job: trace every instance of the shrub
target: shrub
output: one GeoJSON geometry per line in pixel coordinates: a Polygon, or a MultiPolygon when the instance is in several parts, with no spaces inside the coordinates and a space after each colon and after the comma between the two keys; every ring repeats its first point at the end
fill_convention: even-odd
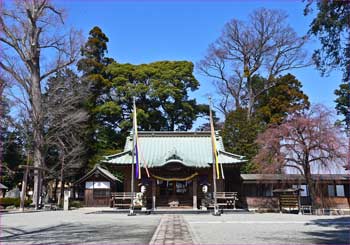
{"type": "Polygon", "coordinates": [[[81,202],[76,200],[75,201],[71,201],[69,204],[70,207],[79,208],[83,207],[82,206],[81,202]]]}
{"type": "MultiPolygon", "coordinates": [[[[11,198],[7,197],[5,198],[1,198],[0,201],[0,206],[2,206],[6,208],[8,206],[12,206],[12,205],[16,207],[19,207],[20,205],[20,198],[11,198]]],[[[30,200],[25,200],[24,204],[25,206],[29,206],[30,205],[32,201],[30,200]]]]}

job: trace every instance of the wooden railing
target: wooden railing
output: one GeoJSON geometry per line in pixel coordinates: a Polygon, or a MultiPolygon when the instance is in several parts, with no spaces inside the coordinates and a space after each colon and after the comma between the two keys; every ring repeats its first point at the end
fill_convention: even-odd
{"type": "MultiPolygon", "coordinates": [[[[236,209],[236,201],[238,201],[238,193],[236,192],[216,192],[217,204],[219,207],[223,207],[236,209]]],[[[211,204],[208,206],[213,208],[214,204],[212,201],[211,204]]]]}
{"type": "MultiPolygon", "coordinates": [[[[111,195],[111,206],[114,207],[130,207],[131,203],[132,196],[132,192],[112,192],[111,195]]],[[[134,198],[136,197],[136,193],[134,193],[134,198]]]]}
{"type": "Polygon", "coordinates": [[[217,192],[216,194],[217,202],[219,206],[226,206],[226,208],[233,207],[231,208],[236,209],[236,201],[238,201],[238,193],[236,192],[217,192]]]}

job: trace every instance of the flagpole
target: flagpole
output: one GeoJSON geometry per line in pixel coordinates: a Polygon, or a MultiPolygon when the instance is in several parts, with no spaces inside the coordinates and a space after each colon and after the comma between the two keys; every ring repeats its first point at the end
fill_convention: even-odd
{"type": "Polygon", "coordinates": [[[136,109],[135,100],[135,96],[133,96],[133,113],[132,111],[133,118],[132,137],[133,137],[132,144],[132,154],[131,173],[131,203],[129,212],[128,216],[133,216],[135,215],[134,210],[134,174],[135,156],[135,126],[134,122],[135,118],[135,114],[134,110],[136,109]]]}
{"type": "MultiPolygon", "coordinates": [[[[212,165],[213,183],[213,189],[214,207],[214,211],[213,215],[218,216],[220,215],[217,208],[217,198],[216,191],[217,193],[216,178],[217,178],[216,173],[216,158],[214,154],[213,137],[211,134],[212,142],[213,151],[212,153],[213,161],[212,165]]],[[[213,123],[212,114],[211,103],[212,105],[211,97],[209,97],[209,113],[210,119],[211,133],[212,135],[212,129],[213,123]]]]}

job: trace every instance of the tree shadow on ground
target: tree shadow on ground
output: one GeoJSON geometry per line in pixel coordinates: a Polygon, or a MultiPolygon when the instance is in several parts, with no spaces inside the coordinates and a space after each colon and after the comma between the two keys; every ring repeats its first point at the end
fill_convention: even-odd
{"type": "Polygon", "coordinates": [[[302,232],[312,238],[312,243],[317,244],[350,244],[350,216],[344,216],[337,218],[322,218],[314,220],[305,225],[316,225],[322,227],[329,229],[323,229],[319,231],[302,232]]]}
{"type": "Polygon", "coordinates": [[[131,225],[96,225],[76,223],[64,223],[57,225],[28,231],[11,227],[3,226],[2,231],[11,234],[0,238],[0,243],[3,244],[81,244],[89,243],[102,244],[144,244],[149,243],[154,232],[155,227],[144,224],[136,227],[131,225]]]}

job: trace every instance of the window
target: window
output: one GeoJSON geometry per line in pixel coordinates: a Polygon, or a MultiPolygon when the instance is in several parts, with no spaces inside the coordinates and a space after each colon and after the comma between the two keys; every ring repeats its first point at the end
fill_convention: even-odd
{"type": "Polygon", "coordinates": [[[331,197],[343,197],[345,196],[344,185],[328,185],[328,195],[331,197]]]}
{"type": "Polygon", "coordinates": [[[188,192],[188,190],[186,182],[176,182],[176,193],[179,194],[186,194],[184,193],[188,192]]]}
{"type": "Polygon", "coordinates": [[[334,185],[328,185],[328,196],[333,197],[335,196],[335,192],[334,185]]]}
{"type": "Polygon", "coordinates": [[[344,185],[336,185],[336,196],[340,197],[344,197],[345,196],[344,189],[344,185]]]}
{"type": "Polygon", "coordinates": [[[88,189],[109,189],[110,187],[110,182],[102,181],[87,181],[85,184],[85,188],[88,189]]]}
{"type": "Polygon", "coordinates": [[[302,185],[292,185],[292,187],[296,189],[298,188],[302,189],[300,191],[300,195],[301,197],[305,197],[309,196],[308,186],[304,184],[302,185]]]}
{"type": "Polygon", "coordinates": [[[94,186],[93,181],[87,181],[85,184],[85,189],[93,189],[93,184],[94,186]]]}
{"type": "Polygon", "coordinates": [[[269,197],[273,196],[272,189],[272,185],[266,184],[264,185],[263,186],[263,196],[268,197],[269,197]]]}
{"type": "Polygon", "coordinates": [[[259,196],[258,195],[257,190],[258,186],[254,184],[247,184],[243,187],[245,187],[245,192],[244,192],[246,196],[253,197],[259,196]]]}

